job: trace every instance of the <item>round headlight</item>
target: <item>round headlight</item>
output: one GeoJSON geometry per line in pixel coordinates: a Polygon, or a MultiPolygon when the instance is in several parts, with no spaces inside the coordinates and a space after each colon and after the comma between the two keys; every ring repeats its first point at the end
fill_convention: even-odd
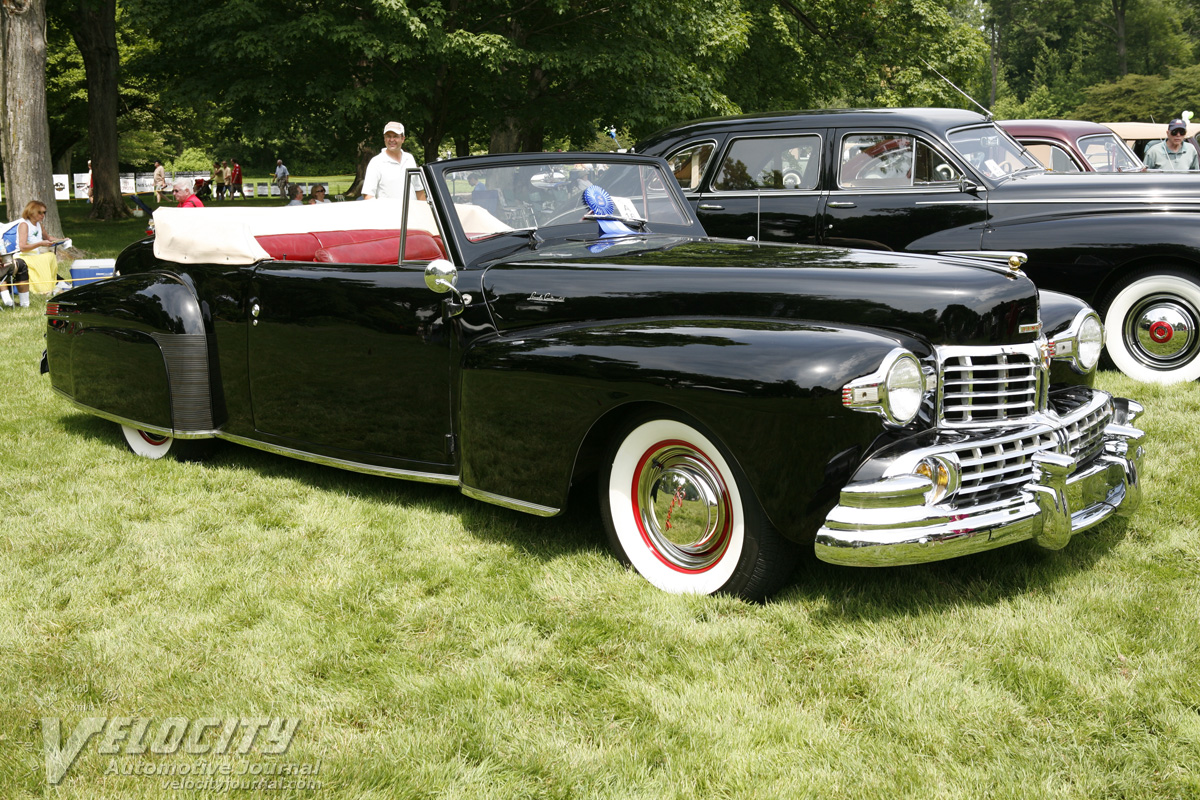
{"type": "Polygon", "coordinates": [[[1078,359],[1080,364],[1086,371],[1094,368],[1098,362],[1103,345],[1103,328],[1098,318],[1094,315],[1088,315],[1081,324],[1078,335],[1078,359]]]}
{"type": "Polygon", "coordinates": [[[925,385],[924,378],[920,365],[912,355],[905,355],[895,360],[886,373],[886,409],[890,421],[900,425],[905,425],[917,416],[923,398],[925,385]]]}

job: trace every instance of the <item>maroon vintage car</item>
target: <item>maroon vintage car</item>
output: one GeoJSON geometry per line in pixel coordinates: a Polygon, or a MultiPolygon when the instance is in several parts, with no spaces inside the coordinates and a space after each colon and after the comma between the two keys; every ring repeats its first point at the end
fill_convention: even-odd
{"type": "Polygon", "coordinates": [[[1124,172],[1143,171],[1144,165],[1124,141],[1109,128],[1098,123],[1072,120],[1009,120],[998,122],[1016,139],[1048,170],[1055,172],[1124,172]]]}

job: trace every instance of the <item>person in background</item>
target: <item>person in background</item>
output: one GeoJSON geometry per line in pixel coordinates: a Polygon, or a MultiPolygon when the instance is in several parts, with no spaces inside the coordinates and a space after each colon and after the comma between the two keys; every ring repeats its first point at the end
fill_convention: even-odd
{"type": "Polygon", "coordinates": [[[309,204],[317,204],[330,203],[330,201],[326,195],[326,189],[322,184],[317,184],[312,187],[309,204]]]}
{"type": "Polygon", "coordinates": [[[93,184],[92,165],[92,161],[88,159],[87,164],[88,181],[87,198],[88,203],[93,203],[93,184]]]}
{"type": "MultiPolygon", "coordinates": [[[[17,298],[21,307],[25,308],[29,307],[29,270],[21,255],[35,251],[43,247],[50,247],[63,239],[46,238],[42,230],[41,224],[46,214],[47,205],[37,200],[30,200],[25,207],[20,219],[6,229],[3,234],[6,250],[14,251],[15,255],[11,265],[0,267],[0,279],[6,278],[9,272],[15,275],[17,298]]],[[[14,306],[14,300],[5,284],[5,289],[0,290],[0,303],[9,308],[14,306]]]]}
{"type": "MultiPolygon", "coordinates": [[[[402,148],[405,138],[405,130],[403,124],[394,121],[386,124],[384,130],[384,149],[369,162],[366,172],[362,189],[362,196],[364,200],[393,198],[402,200],[407,170],[417,170],[416,159],[402,148]]],[[[418,179],[413,184],[416,189],[416,199],[425,200],[425,194],[418,179]]]]}
{"type": "Polygon", "coordinates": [[[275,171],[274,181],[280,190],[281,196],[289,196],[287,188],[289,181],[289,172],[287,168],[283,163],[281,159],[277,159],[277,165],[275,171]]]}
{"type": "Polygon", "coordinates": [[[161,194],[166,191],[167,186],[164,168],[158,160],[154,161],[153,183],[156,200],[156,203],[161,203],[162,199],[161,194]]]}
{"type": "Polygon", "coordinates": [[[1168,138],[1164,141],[1157,141],[1146,148],[1143,160],[1148,170],[1176,171],[1200,170],[1200,158],[1195,147],[1185,139],[1187,128],[1183,119],[1173,119],[1168,126],[1168,138]]]}
{"type": "Polygon", "coordinates": [[[233,158],[229,176],[231,185],[230,192],[230,200],[236,194],[240,195],[244,200],[242,169],[238,160],[233,158]]]}
{"type": "Polygon", "coordinates": [[[218,200],[224,200],[226,185],[226,178],[225,169],[221,162],[215,160],[211,174],[214,187],[214,198],[218,200]]]}
{"type": "Polygon", "coordinates": [[[293,184],[289,186],[288,194],[289,202],[285,205],[290,206],[298,206],[303,205],[303,189],[301,185],[297,184],[293,184]]]}
{"type": "Polygon", "coordinates": [[[200,208],[204,207],[202,202],[193,192],[193,187],[190,179],[180,177],[174,182],[172,192],[178,207],[183,208],[200,208]]]}

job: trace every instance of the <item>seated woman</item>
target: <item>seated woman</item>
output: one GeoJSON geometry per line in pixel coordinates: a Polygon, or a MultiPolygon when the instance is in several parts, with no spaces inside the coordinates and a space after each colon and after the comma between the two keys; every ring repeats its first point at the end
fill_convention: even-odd
{"type": "MultiPolygon", "coordinates": [[[[0,236],[4,243],[3,252],[12,254],[11,263],[7,255],[0,267],[0,282],[6,280],[10,274],[14,275],[17,298],[21,307],[29,308],[29,268],[20,255],[31,253],[43,247],[50,247],[63,240],[44,236],[41,223],[46,214],[47,206],[39,200],[30,200],[24,208],[21,218],[8,226],[0,236]]],[[[7,307],[13,307],[14,300],[5,284],[0,293],[0,303],[7,307]]]]}
{"type": "Polygon", "coordinates": [[[316,204],[329,203],[330,201],[326,195],[326,189],[322,184],[317,184],[312,187],[308,204],[316,204]]]}

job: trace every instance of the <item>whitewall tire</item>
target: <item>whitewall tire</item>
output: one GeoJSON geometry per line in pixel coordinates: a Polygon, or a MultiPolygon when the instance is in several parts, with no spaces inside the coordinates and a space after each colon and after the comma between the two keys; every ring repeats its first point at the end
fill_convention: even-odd
{"type": "Polygon", "coordinates": [[[1136,276],[1113,293],[1105,312],[1107,352],[1114,365],[1128,376],[1140,381],[1165,384],[1198,380],[1200,376],[1200,285],[1196,278],[1183,272],[1161,271],[1136,276]]]}
{"type": "Polygon", "coordinates": [[[182,440],[149,432],[122,423],[121,428],[126,442],[131,451],[139,456],[152,459],[159,459],[169,454],[180,460],[199,460],[207,455],[212,443],[212,439],[194,440],[182,440]]]}
{"type": "Polygon", "coordinates": [[[635,419],[614,441],[600,480],[601,507],[610,543],[619,558],[631,566],[657,588],[673,593],[711,594],[725,592],[756,600],[778,587],[792,571],[798,549],[779,535],[765,518],[741,470],[734,465],[722,447],[694,425],[677,418],[659,415],[635,419]]]}

